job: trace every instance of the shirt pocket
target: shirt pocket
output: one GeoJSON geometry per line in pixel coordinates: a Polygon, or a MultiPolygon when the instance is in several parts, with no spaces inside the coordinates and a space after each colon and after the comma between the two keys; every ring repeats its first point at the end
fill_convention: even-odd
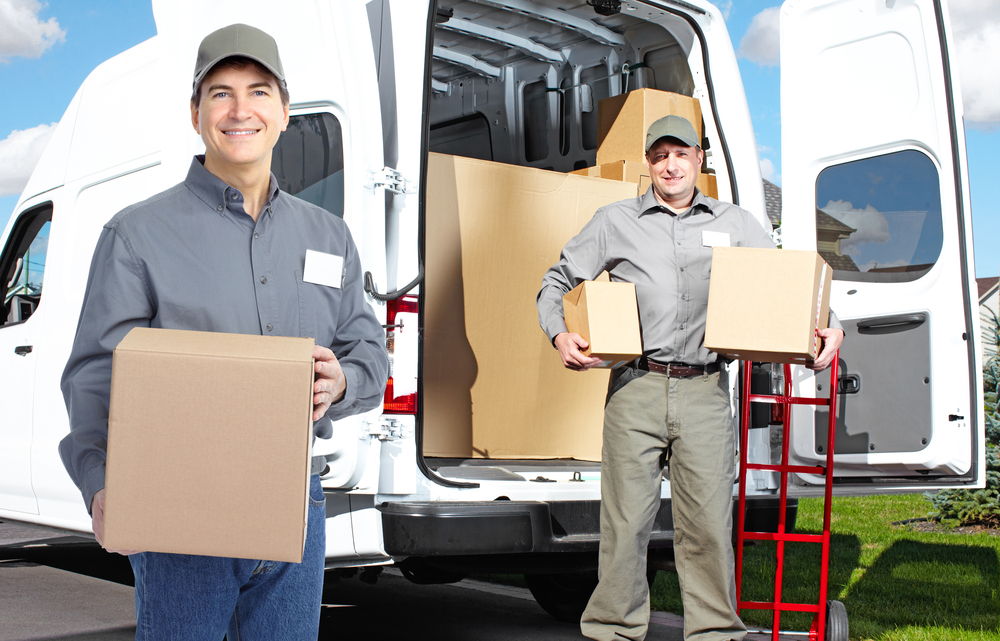
{"type": "Polygon", "coordinates": [[[695,249],[692,264],[693,273],[699,277],[706,280],[710,278],[711,274],[712,254],[712,247],[699,246],[695,249]]]}
{"type": "Polygon", "coordinates": [[[297,277],[299,336],[313,338],[318,345],[329,346],[333,344],[333,339],[336,334],[342,291],[338,288],[306,282],[302,280],[301,272],[297,277]]]}

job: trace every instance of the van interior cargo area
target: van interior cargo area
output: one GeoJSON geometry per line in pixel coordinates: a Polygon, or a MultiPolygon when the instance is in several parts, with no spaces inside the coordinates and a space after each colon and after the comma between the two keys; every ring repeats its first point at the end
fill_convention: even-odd
{"type": "MultiPolygon", "coordinates": [[[[676,93],[678,103],[692,104],[706,148],[714,131],[704,81],[700,45],[692,26],[677,13],[634,2],[622,2],[619,11],[603,15],[585,1],[472,0],[439,4],[435,23],[430,79],[427,190],[424,224],[423,342],[421,427],[423,434],[421,453],[442,476],[482,476],[487,468],[472,470],[469,459],[514,459],[536,469],[552,467],[558,461],[599,461],[607,371],[571,372],[562,367],[557,353],[539,328],[534,303],[545,270],[557,261],[561,248],[601,206],[637,195],[637,185],[624,176],[614,180],[569,173],[595,166],[605,132],[600,107],[622,109],[623,100],[607,100],[641,88],[676,93]]],[[[612,159],[642,164],[644,124],[630,156],[612,159]]],[[[504,462],[487,475],[523,479],[504,462]]]]}
{"type": "Polygon", "coordinates": [[[598,105],[601,100],[640,88],[652,88],[700,98],[689,61],[696,42],[691,26],[676,14],[639,3],[623,2],[618,13],[603,16],[583,0],[571,2],[510,0],[476,0],[439,4],[432,53],[430,113],[430,151],[567,172],[595,165],[598,143],[598,105]]]}

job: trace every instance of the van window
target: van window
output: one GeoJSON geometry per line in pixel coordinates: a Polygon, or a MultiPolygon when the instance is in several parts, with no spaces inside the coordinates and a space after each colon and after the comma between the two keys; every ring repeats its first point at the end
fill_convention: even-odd
{"type": "Polygon", "coordinates": [[[840,280],[874,282],[900,282],[916,280],[932,268],[942,249],[942,229],[940,188],[937,170],[930,158],[917,150],[905,150],[828,167],[818,175],[816,190],[816,233],[819,252],[833,268],[835,278],[840,280]]]}
{"type": "Polygon", "coordinates": [[[343,144],[341,124],[331,113],[314,113],[292,116],[287,129],[280,137],[272,156],[272,169],[281,188],[287,192],[319,206],[339,217],[343,217],[344,205],[344,167],[343,144]]]}
{"type": "Polygon", "coordinates": [[[15,324],[25,321],[33,314],[41,299],[52,209],[51,203],[25,212],[15,223],[7,245],[0,259],[0,276],[4,285],[3,307],[0,311],[0,326],[15,324]]]}

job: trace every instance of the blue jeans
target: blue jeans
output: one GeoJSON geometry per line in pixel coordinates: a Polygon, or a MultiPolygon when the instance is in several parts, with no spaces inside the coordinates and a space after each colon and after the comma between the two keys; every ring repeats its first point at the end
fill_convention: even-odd
{"type": "Polygon", "coordinates": [[[314,475],[310,481],[307,534],[302,564],[149,552],[134,554],[129,557],[135,577],[135,597],[137,622],[136,641],[220,641],[228,634],[228,641],[316,641],[318,633],[325,555],[325,503],[319,477],[314,475]]]}

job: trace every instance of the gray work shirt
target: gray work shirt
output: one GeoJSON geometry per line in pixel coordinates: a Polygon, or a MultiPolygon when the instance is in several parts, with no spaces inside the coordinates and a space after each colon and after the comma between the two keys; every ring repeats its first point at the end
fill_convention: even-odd
{"type": "Polygon", "coordinates": [[[718,234],[705,235],[704,231],[728,234],[728,245],[764,248],[776,247],[769,235],[751,214],[738,206],[713,199],[696,192],[690,209],[676,215],[660,205],[650,188],[640,197],[625,200],[600,208],[582,230],[565,245],[559,261],[544,274],[537,298],[537,309],[541,326],[550,339],[567,330],[563,317],[562,296],[584,280],[591,280],[607,270],[612,280],[635,283],[645,356],[660,362],[678,362],[699,365],[717,361],[717,355],[703,347],[712,249],[706,242],[717,242],[718,234]]]}
{"type": "Polygon", "coordinates": [[[75,341],[61,381],[69,416],[71,433],[60,443],[60,454],[70,475],[82,492],[88,511],[94,494],[104,486],[107,429],[112,353],[118,343],[133,326],[266,335],[311,337],[334,352],[346,376],[346,393],[313,428],[316,436],[328,439],[332,434],[332,421],[379,406],[388,372],[384,331],[365,299],[358,252],[345,222],[323,209],[279,190],[272,174],[268,199],[255,222],[243,209],[243,195],[206,170],[200,157],[194,158],[185,182],[119,212],[105,225],[95,250],[75,341]],[[343,257],[342,286],[338,287],[303,282],[306,249],[343,257]]]}

